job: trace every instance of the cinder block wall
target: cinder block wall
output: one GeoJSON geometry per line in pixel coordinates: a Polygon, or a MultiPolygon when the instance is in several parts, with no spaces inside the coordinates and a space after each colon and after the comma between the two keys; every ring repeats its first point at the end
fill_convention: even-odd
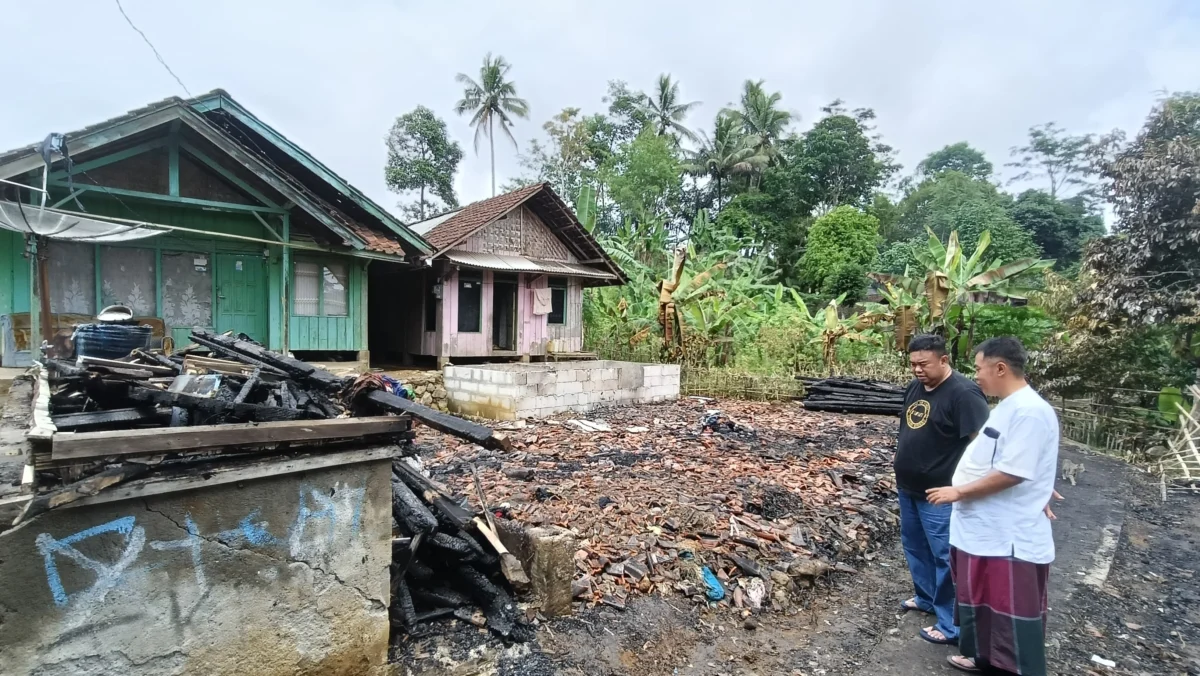
{"type": "Polygon", "coordinates": [[[590,361],[552,364],[509,364],[445,367],[444,376],[451,411],[500,420],[543,417],[567,411],[586,412],[603,405],[653,403],[676,399],[680,391],[680,366],[674,365],[605,361],[590,361]]]}
{"type": "Polygon", "coordinates": [[[391,522],[390,461],[384,459],[93,506],[61,508],[0,535],[0,674],[161,675],[171,674],[351,675],[387,673],[389,578],[391,522]]]}

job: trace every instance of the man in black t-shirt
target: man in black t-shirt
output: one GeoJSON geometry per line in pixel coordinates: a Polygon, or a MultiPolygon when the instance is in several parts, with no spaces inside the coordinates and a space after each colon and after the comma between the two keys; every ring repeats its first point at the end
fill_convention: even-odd
{"type": "Polygon", "coordinates": [[[952,505],[934,505],[926,501],[926,491],[931,488],[950,486],[953,473],[967,445],[983,426],[989,415],[988,404],[978,385],[955,371],[950,365],[944,338],[932,335],[921,335],[913,338],[909,345],[910,362],[915,378],[906,389],[894,464],[900,507],[902,544],[914,584],[915,596],[900,603],[902,608],[936,615],[937,624],[921,629],[921,638],[934,643],[957,644],[958,630],[954,623],[955,592],[950,570],[949,545],[949,525],[952,505]]]}

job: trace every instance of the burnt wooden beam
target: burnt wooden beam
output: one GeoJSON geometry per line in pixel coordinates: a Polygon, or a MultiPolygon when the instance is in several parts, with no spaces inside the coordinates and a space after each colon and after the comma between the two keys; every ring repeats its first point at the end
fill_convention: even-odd
{"type": "Polygon", "coordinates": [[[489,428],[437,410],[418,404],[381,390],[374,390],[360,397],[377,408],[386,411],[408,414],[432,428],[494,450],[509,450],[512,442],[504,435],[489,428]]]}
{"type": "Polygon", "coordinates": [[[13,526],[33,518],[45,512],[96,494],[112,486],[140,477],[149,471],[149,465],[127,462],[117,467],[105,470],[50,492],[35,496],[26,506],[24,510],[13,522],[13,526]]]}
{"type": "Polygon", "coordinates": [[[159,415],[153,407],[144,407],[140,408],[128,408],[76,413],[52,416],[56,429],[60,432],[84,431],[115,424],[136,423],[156,420],[159,415]]]}
{"type": "Polygon", "coordinates": [[[259,381],[261,377],[261,369],[256,367],[253,373],[248,377],[235,397],[232,403],[237,404],[243,403],[255,386],[259,381]]]}
{"type": "Polygon", "coordinates": [[[282,370],[291,376],[329,391],[340,389],[345,384],[345,380],[326,371],[301,361],[267,349],[256,343],[214,333],[202,328],[193,329],[192,339],[202,344],[219,346],[221,350],[233,358],[244,361],[248,358],[282,370]]]}
{"type": "Polygon", "coordinates": [[[134,349],[133,354],[145,362],[152,362],[157,365],[171,370],[176,375],[182,373],[182,365],[175,362],[164,355],[145,351],[138,349],[134,349]]]}
{"type": "Polygon", "coordinates": [[[392,496],[393,512],[397,520],[405,524],[413,534],[429,535],[437,529],[437,521],[422,500],[418,497],[402,482],[392,481],[392,496]]]}
{"type": "Polygon", "coordinates": [[[212,417],[227,416],[240,421],[251,421],[266,422],[296,420],[306,417],[304,412],[291,410],[278,407],[228,402],[212,397],[203,397],[185,393],[164,391],[150,388],[131,388],[129,394],[130,399],[153,403],[158,405],[184,408],[202,413],[212,417]]]}
{"type": "Polygon", "coordinates": [[[410,420],[399,417],[374,417],[325,420],[230,424],[184,427],[56,434],[53,439],[51,461],[73,460],[122,455],[139,455],[296,442],[329,442],[342,439],[385,441],[408,430],[410,420]]]}
{"type": "Polygon", "coordinates": [[[153,375],[165,376],[176,375],[178,372],[172,368],[160,365],[154,365],[84,356],[79,359],[84,367],[95,367],[113,370],[118,372],[122,370],[131,370],[146,371],[153,375]]]}

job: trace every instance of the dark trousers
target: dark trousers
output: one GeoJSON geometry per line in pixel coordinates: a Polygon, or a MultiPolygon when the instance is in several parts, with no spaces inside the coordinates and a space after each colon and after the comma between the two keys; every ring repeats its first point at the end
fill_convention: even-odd
{"type": "Polygon", "coordinates": [[[958,629],[954,622],[955,590],[950,568],[949,524],[953,505],[932,505],[923,496],[899,489],[901,540],[914,586],[916,603],[921,610],[935,613],[937,618],[936,628],[950,640],[958,637],[958,629]]]}

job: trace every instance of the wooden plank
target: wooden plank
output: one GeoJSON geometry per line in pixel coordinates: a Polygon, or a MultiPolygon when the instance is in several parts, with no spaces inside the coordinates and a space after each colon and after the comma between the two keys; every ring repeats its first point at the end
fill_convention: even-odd
{"type": "Polygon", "coordinates": [[[374,390],[362,397],[367,401],[382,409],[399,413],[407,413],[434,429],[456,436],[488,448],[508,451],[512,443],[506,436],[487,427],[463,419],[456,416],[423,406],[381,390],[374,390]]]}
{"type": "Polygon", "coordinates": [[[251,465],[190,474],[186,476],[167,478],[153,478],[134,481],[92,496],[82,498],[65,506],[71,508],[153,496],[218,485],[235,483],[291,473],[306,472],[328,467],[341,466],[391,458],[398,452],[398,448],[390,445],[380,445],[372,448],[276,459],[257,462],[251,465]]]}
{"type": "Polygon", "coordinates": [[[46,369],[39,364],[36,368],[36,386],[33,407],[33,424],[27,436],[32,440],[46,441],[51,439],[56,429],[49,413],[50,389],[46,369]]]}
{"type": "Polygon", "coordinates": [[[211,425],[190,427],[129,430],[83,433],[58,433],[53,438],[52,460],[57,461],[124,455],[139,455],[303,441],[324,441],[372,435],[399,434],[408,431],[412,421],[407,417],[381,416],[361,418],[348,418],[325,420],[211,425]]]}
{"type": "Polygon", "coordinates": [[[155,419],[158,415],[154,408],[150,407],[142,408],[126,408],[110,410],[66,414],[50,417],[58,431],[63,432],[78,431],[85,428],[92,428],[119,423],[136,423],[155,419]]]}
{"type": "Polygon", "coordinates": [[[163,376],[169,376],[178,374],[178,370],[170,368],[157,364],[153,365],[141,363],[128,362],[94,357],[83,356],[79,360],[86,366],[94,366],[120,370],[128,370],[149,371],[152,375],[163,376]]]}

